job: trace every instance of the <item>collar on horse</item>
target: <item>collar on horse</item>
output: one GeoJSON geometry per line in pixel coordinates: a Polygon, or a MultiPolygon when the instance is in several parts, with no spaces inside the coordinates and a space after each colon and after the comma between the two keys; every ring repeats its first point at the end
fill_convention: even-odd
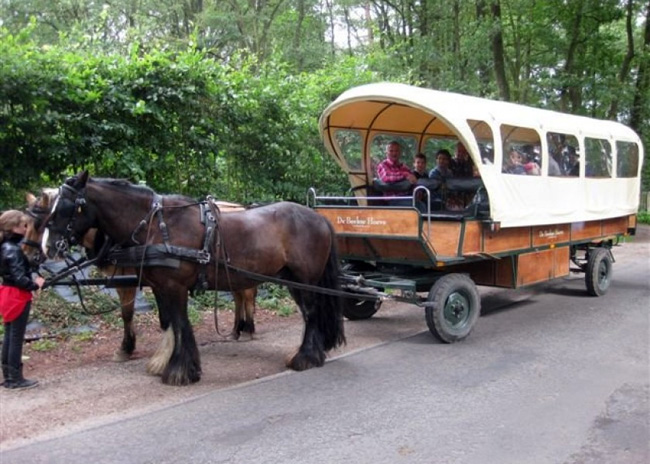
{"type": "Polygon", "coordinates": [[[159,228],[163,238],[163,243],[168,251],[169,249],[169,232],[166,224],[164,221],[162,212],[163,210],[163,196],[153,191],[153,197],[150,210],[133,231],[131,235],[131,240],[134,244],[139,245],[141,244],[136,237],[137,235],[151,223],[155,216],[158,221],[159,228]]]}
{"type": "MultiPolygon", "coordinates": [[[[182,260],[190,261],[201,264],[194,289],[200,291],[208,288],[206,266],[212,261],[218,266],[219,254],[223,255],[224,263],[229,261],[225,248],[222,243],[218,225],[219,209],[214,199],[208,195],[206,201],[198,202],[200,213],[200,221],[206,227],[201,250],[171,245],[169,231],[163,216],[163,196],[153,191],[151,206],[148,212],[131,233],[130,239],[131,243],[124,247],[120,246],[113,247],[110,251],[106,250],[98,260],[104,258],[116,266],[125,267],[159,266],[177,268],[182,260]],[[148,230],[155,219],[162,235],[163,244],[147,244],[143,245],[138,237],[144,229],[148,230]]],[[[74,224],[77,216],[83,214],[83,209],[86,204],[85,193],[85,186],[79,190],[65,183],[61,188],[61,197],[65,190],[74,196],[75,209],[66,227],[66,232],[56,246],[58,250],[65,252],[73,245],[80,241],[80,237],[76,237],[74,231],[74,224]]]]}

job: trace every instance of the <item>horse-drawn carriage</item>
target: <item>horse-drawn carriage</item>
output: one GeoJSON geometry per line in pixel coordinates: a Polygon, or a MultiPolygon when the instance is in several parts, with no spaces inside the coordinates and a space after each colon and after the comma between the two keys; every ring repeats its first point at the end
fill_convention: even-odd
{"type": "Polygon", "coordinates": [[[620,124],[395,84],[375,84],[352,89],[333,102],[321,116],[320,126],[326,147],[348,174],[352,188],[349,196],[327,197],[310,190],[310,208],[287,202],[222,215],[213,200],[199,201],[177,195],[160,195],[150,189],[121,180],[90,178],[87,171],[68,179],[42,213],[35,233],[41,236],[48,257],[64,256],[71,246],[81,244],[91,229],[104,233],[112,249],[103,257],[112,265],[131,268],[138,284],[151,286],[158,305],[161,326],[166,332],[163,343],[152,359],[150,372],[160,374],[164,383],[185,385],[201,379],[200,356],[187,314],[188,291],[198,288],[243,291],[254,288],[263,280],[285,284],[302,312],[305,325],[302,343],[287,364],[296,371],[324,365],[325,353],[345,342],[342,318],[363,319],[373,316],[384,297],[413,302],[425,308],[427,324],[434,335],[448,343],[467,337],[480,314],[480,299],[475,284],[517,288],[568,275],[573,269],[585,273],[588,293],[602,296],[610,285],[612,261],[611,248],[622,236],[635,231],[643,148],[637,134],[620,124]],[[385,143],[398,140],[407,157],[421,151],[428,154],[462,143],[468,150],[477,175],[471,178],[436,181],[422,178],[415,187],[391,185],[390,190],[404,188],[401,207],[380,193],[386,186],[373,181],[375,165],[382,157],[385,143]],[[537,167],[523,176],[506,169],[505,149],[525,153],[537,167]],[[447,198],[463,198],[463,208],[448,209],[447,198]],[[342,258],[344,273],[338,272],[342,258]],[[427,299],[418,295],[428,290],[427,299]]]}
{"type": "Polygon", "coordinates": [[[639,136],[622,124],[398,84],[365,85],[346,92],[325,109],[320,120],[320,130],[327,149],[348,176],[352,187],[347,197],[320,196],[313,189],[308,197],[312,207],[331,222],[336,232],[339,254],[344,264],[346,288],[363,292],[364,299],[345,299],[344,314],[349,319],[368,319],[378,310],[381,300],[365,299],[370,294],[385,295],[424,306],[429,330],[446,343],[466,338],[480,314],[480,298],[475,284],[516,289],[561,277],[573,272],[584,272],[588,294],[598,296],[606,292],[610,283],[613,259],[611,249],[624,236],[634,232],[639,199],[643,149],[639,136]],[[416,153],[425,153],[430,161],[441,147],[452,151],[457,144],[464,144],[475,167],[475,177],[437,182],[421,178],[413,187],[409,182],[386,186],[374,179],[376,166],[384,157],[384,145],[395,140],[402,146],[403,162],[410,163],[416,153]],[[512,149],[529,158],[523,161],[536,164],[536,170],[512,174],[508,167],[512,149]],[[382,195],[384,189],[403,190],[406,206],[393,206],[396,198],[382,195]],[[466,199],[462,208],[447,209],[445,199],[454,195],[466,199]],[[417,295],[428,291],[427,298],[417,295]]]}

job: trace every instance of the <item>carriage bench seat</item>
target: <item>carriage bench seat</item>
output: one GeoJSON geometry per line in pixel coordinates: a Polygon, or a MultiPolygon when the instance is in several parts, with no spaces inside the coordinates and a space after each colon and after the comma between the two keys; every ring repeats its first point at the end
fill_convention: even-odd
{"type": "Polygon", "coordinates": [[[372,189],[377,192],[381,192],[382,193],[387,191],[396,192],[403,192],[406,194],[411,192],[412,184],[407,180],[400,181],[398,182],[388,183],[384,182],[379,179],[373,179],[372,189]]]}
{"type": "Polygon", "coordinates": [[[479,188],[483,187],[483,183],[481,178],[477,177],[471,177],[467,178],[450,178],[446,179],[445,184],[447,190],[451,192],[476,192],[479,188]]]}

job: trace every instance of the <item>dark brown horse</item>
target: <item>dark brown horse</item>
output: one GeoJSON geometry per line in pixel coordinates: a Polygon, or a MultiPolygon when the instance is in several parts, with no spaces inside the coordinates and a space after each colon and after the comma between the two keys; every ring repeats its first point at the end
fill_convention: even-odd
{"type": "Polygon", "coordinates": [[[306,207],[288,202],[282,202],[245,211],[219,215],[216,232],[209,241],[209,255],[205,248],[206,227],[201,223],[200,204],[191,199],[176,195],[160,196],[147,187],[137,186],[121,180],[92,179],[84,172],[67,181],[62,187],[47,224],[43,240],[44,247],[49,257],[61,256],[70,245],[79,244],[88,229],[97,228],[126,249],[134,246],[143,258],[142,279],[153,291],[158,305],[161,328],[166,331],[168,344],[157,352],[150,364],[150,372],[161,374],[164,384],[185,385],[199,380],[201,373],[199,354],[187,313],[188,291],[197,285],[201,273],[205,272],[209,289],[231,290],[235,291],[256,287],[259,283],[259,276],[278,277],[295,283],[288,289],[301,310],[305,324],[302,344],[286,364],[292,369],[302,370],[323,365],[326,352],[345,342],[341,306],[335,292],[339,289],[339,268],[332,227],[326,219],[306,207]],[[150,250],[179,260],[177,267],[172,268],[146,262],[150,250]]]}
{"type": "MultiPolygon", "coordinates": [[[[27,194],[26,198],[28,206],[27,211],[34,221],[29,223],[23,244],[24,251],[32,263],[39,264],[43,261],[43,253],[41,249],[41,244],[43,228],[43,221],[50,213],[60,189],[44,188],[38,198],[32,194],[27,194]]],[[[136,287],[123,287],[119,286],[115,288],[120,302],[121,316],[123,323],[123,336],[120,348],[113,354],[113,362],[124,362],[130,360],[136,347],[136,334],[133,323],[135,311],[136,287]]],[[[247,333],[252,337],[255,331],[254,319],[256,287],[232,293],[235,305],[234,314],[234,324],[230,336],[237,341],[240,337],[242,332],[247,333]]],[[[84,235],[81,245],[86,249],[86,254],[92,256],[98,253],[102,243],[101,238],[97,234],[98,230],[93,228],[84,235]]],[[[100,265],[99,270],[109,277],[136,275],[135,269],[127,267],[119,267],[108,264],[100,265]]],[[[219,210],[225,213],[244,210],[243,206],[235,203],[216,201],[219,210]]]]}

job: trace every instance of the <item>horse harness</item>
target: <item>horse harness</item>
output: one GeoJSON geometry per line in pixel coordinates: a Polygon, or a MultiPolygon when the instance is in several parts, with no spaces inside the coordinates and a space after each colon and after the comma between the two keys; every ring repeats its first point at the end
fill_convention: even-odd
{"type": "MultiPolygon", "coordinates": [[[[163,197],[154,192],[151,209],[134,230],[131,235],[131,241],[137,245],[124,248],[117,247],[107,252],[106,259],[112,264],[119,267],[163,267],[178,268],[182,260],[199,263],[200,264],[197,279],[192,291],[204,291],[208,289],[207,272],[207,265],[212,261],[213,256],[217,256],[215,263],[218,267],[218,251],[221,250],[225,260],[228,261],[226,252],[222,245],[221,235],[219,231],[219,221],[220,211],[214,199],[209,195],[205,201],[198,202],[200,222],[204,225],[204,234],[201,249],[190,248],[171,245],[169,231],[163,216],[163,197]],[[148,237],[151,225],[155,220],[163,238],[163,244],[148,244],[144,245],[135,237],[147,228],[148,237]],[[216,236],[216,246],[213,248],[216,236]],[[213,254],[216,248],[217,254],[213,254]]],[[[189,207],[198,203],[180,206],[189,207]]]]}
{"type": "MultiPolygon", "coordinates": [[[[75,270],[95,264],[109,263],[117,267],[132,267],[141,269],[145,267],[156,267],[179,268],[181,260],[200,264],[197,280],[191,292],[202,292],[208,289],[207,274],[207,265],[214,261],[215,267],[215,283],[218,275],[219,264],[223,264],[228,280],[230,282],[229,272],[231,271],[260,282],[268,282],[317,293],[362,299],[378,299],[378,294],[362,294],[324,288],[252,272],[232,265],[219,229],[219,217],[221,213],[215,200],[210,195],[203,201],[180,206],[163,206],[163,197],[153,191],[151,209],[131,233],[131,241],[136,245],[124,247],[107,243],[94,259],[75,264],[75,270]],[[201,250],[197,249],[171,245],[169,232],[162,213],[164,208],[182,208],[199,205],[199,218],[205,229],[201,250]],[[142,245],[136,237],[146,228],[148,238],[153,220],[157,221],[164,243],[142,245]]],[[[76,194],[75,205],[75,212],[80,214],[86,202],[83,193],[85,189],[78,190],[68,185],[61,186],[76,194]]],[[[75,215],[73,214],[66,228],[67,235],[60,240],[65,241],[64,248],[68,249],[68,242],[73,244],[77,241],[72,234],[75,215]]],[[[72,269],[68,269],[50,278],[46,285],[52,285],[69,275],[72,269]]]]}

